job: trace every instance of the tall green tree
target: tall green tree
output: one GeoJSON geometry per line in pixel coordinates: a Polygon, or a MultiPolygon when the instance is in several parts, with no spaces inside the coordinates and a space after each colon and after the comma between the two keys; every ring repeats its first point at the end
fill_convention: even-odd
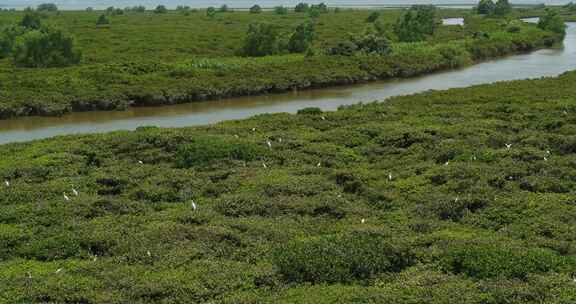
{"type": "Polygon", "coordinates": [[[476,11],[478,14],[489,15],[493,14],[495,7],[495,3],[491,0],[481,0],[476,8],[476,11]]]}
{"type": "Polygon", "coordinates": [[[493,14],[496,16],[504,16],[510,13],[512,9],[512,7],[508,0],[498,0],[495,5],[493,14]]]}
{"type": "Polygon", "coordinates": [[[255,24],[250,24],[248,29],[243,48],[243,53],[245,56],[258,57],[277,54],[280,50],[280,41],[278,32],[275,25],[263,23],[257,23],[255,24]]]}
{"type": "Polygon", "coordinates": [[[37,11],[54,12],[58,11],[58,8],[56,4],[52,3],[43,3],[37,6],[37,11]]]}
{"type": "Polygon", "coordinates": [[[416,5],[418,6],[413,6],[402,16],[398,20],[394,27],[394,31],[399,40],[403,42],[412,42],[421,41],[425,39],[427,35],[433,35],[437,27],[436,20],[436,10],[434,6],[428,5],[416,5]]]}
{"type": "Polygon", "coordinates": [[[41,14],[35,11],[27,11],[24,15],[19,24],[21,26],[27,29],[40,29],[42,26],[42,18],[41,14]]]}
{"type": "Polygon", "coordinates": [[[302,2],[300,2],[295,6],[294,11],[300,13],[307,12],[310,7],[309,4],[302,2]]]}
{"type": "Polygon", "coordinates": [[[297,26],[295,30],[291,36],[288,43],[288,51],[292,53],[302,53],[307,51],[310,47],[312,43],[315,38],[315,27],[313,22],[309,22],[307,23],[303,23],[297,26]]]}
{"type": "Polygon", "coordinates": [[[81,58],[81,52],[75,47],[73,38],[59,29],[53,28],[42,28],[42,29],[29,31],[17,38],[14,45],[13,54],[14,63],[18,66],[35,68],[58,67],[66,66],[79,63],[81,58]]]}
{"type": "Polygon", "coordinates": [[[566,25],[563,20],[558,14],[557,12],[551,9],[546,9],[546,14],[540,18],[538,23],[538,27],[544,30],[551,31],[560,34],[564,35],[565,33],[566,25]]]}
{"type": "Polygon", "coordinates": [[[259,5],[255,5],[250,8],[250,13],[254,14],[258,14],[262,12],[262,9],[259,5]]]}

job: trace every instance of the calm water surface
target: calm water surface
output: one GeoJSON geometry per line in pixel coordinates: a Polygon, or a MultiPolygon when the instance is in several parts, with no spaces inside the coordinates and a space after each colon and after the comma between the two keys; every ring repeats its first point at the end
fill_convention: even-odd
{"type": "Polygon", "coordinates": [[[576,70],[576,23],[569,23],[564,48],[540,50],[529,54],[513,56],[483,63],[462,69],[437,73],[415,78],[383,81],[357,85],[262,96],[256,96],[159,107],[133,108],[126,111],[73,113],[62,117],[28,117],[9,120],[0,120],[0,143],[25,141],[67,134],[103,132],[118,130],[130,130],[144,126],[179,127],[210,124],[225,120],[240,119],[263,113],[286,112],[294,113],[299,109],[307,107],[318,107],[324,110],[334,110],[343,105],[380,100],[388,97],[415,93],[434,89],[439,90],[501,81],[557,75],[569,70],[576,70]]]}

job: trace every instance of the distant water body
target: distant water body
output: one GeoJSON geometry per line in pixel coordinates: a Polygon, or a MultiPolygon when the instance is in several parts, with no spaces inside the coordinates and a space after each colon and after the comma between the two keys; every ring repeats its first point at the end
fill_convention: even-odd
{"type": "MultiPolygon", "coordinates": [[[[83,9],[87,7],[102,8],[110,6],[122,7],[138,5],[144,5],[151,8],[161,4],[171,7],[175,7],[178,5],[186,5],[197,8],[203,8],[211,6],[219,6],[225,4],[232,8],[247,8],[255,4],[258,4],[264,7],[272,7],[281,5],[288,6],[293,6],[300,2],[307,2],[311,3],[324,2],[331,6],[350,7],[368,7],[403,6],[414,4],[431,4],[467,7],[475,5],[478,1],[462,0],[357,0],[317,0],[313,1],[293,0],[4,0],[0,0],[0,5],[4,7],[17,8],[23,8],[29,6],[35,6],[41,3],[50,2],[55,3],[62,9],[74,10],[75,9],[83,9]]],[[[550,5],[559,5],[571,2],[568,0],[520,0],[511,2],[514,4],[537,4],[544,3],[550,5]]]]}

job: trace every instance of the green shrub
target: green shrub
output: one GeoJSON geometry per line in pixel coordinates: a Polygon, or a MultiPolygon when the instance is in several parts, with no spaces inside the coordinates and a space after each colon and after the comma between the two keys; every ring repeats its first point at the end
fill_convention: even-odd
{"type": "Polygon", "coordinates": [[[377,21],[381,14],[382,13],[375,11],[377,12],[373,12],[367,17],[366,22],[371,23],[373,23],[377,21]]]}
{"type": "Polygon", "coordinates": [[[249,9],[250,13],[254,14],[258,14],[262,12],[262,8],[258,5],[254,5],[249,9]]]}
{"type": "Polygon", "coordinates": [[[483,279],[499,277],[524,279],[529,274],[547,272],[557,270],[564,266],[564,259],[548,249],[514,247],[503,243],[493,244],[477,244],[469,243],[448,247],[442,262],[446,269],[455,273],[463,273],[471,277],[479,279],[483,279]]]}
{"type": "Polygon", "coordinates": [[[97,26],[108,25],[110,24],[110,21],[107,15],[103,14],[101,15],[100,15],[96,23],[97,26]]]}
{"type": "Polygon", "coordinates": [[[61,30],[52,28],[45,28],[40,30],[32,30],[18,37],[14,45],[13,56],[15,64],[19,66],[39,68],[44,67],[59,67],[71,65],[79,63],[81,58],[81,52],[75,47],[73,38],[65,33],[61,30]]]}
{"type": "Polygon", "coordinates": [[[401,245],[395,244],[382,235],[361,232],[342,235],[331,235],[292,241],[276,250],[273,259],[274,263],[286,281],[295,282],[327,283],[350,282],[356,280],[368,279],[381,272],[397,272],[412,264],[413,260],[408,248],[401,245]]]}
{"type": "Polygon", "coordinates": [[[245,56],[258,57],[272,55],[279,53],[281,48],[280,45],[279,34],[275,25],[259,23],[257,24],[250,24],[244,43],[243,49],[243,53],[245,56]]]}
{"type": "Polygon", "coordinates": [[[303,53],[307,51],[310,47],[312,43],[315,38],[315,28],[313,23],[309,22],[298,25],[289,39],[288,44],[288,51],[292,53],[303,53]]]}
{"type": "Polygon", "coordinates": [[[155,8],[154,13],[158,14],[162,14],[167,13],[168,10],[167,9],[164,5],[159,5],[155,8]]]}
{"type": "Polygon", "coordinates": [[[235,160],[252,161],[263,157],[267,155],[267,151],[264,145],[260,146],[253,144],[245,143],[235,139],[213,136],[200,136],[192,139],[192,142],[179,148],[177,155],[177,164],[181,167],[191,167],[197,165],[203,165],[215,160],[235,160]]]}

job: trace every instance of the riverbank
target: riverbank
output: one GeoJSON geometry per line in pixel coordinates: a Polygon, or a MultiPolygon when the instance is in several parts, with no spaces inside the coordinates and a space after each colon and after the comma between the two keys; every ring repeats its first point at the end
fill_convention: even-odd
{"type": "Polygon", "coordinates": [[[558,77],[509,82],[392,98],[386,102],[350,106],[331,113],[308,108],[296,115],[270,114],[203,127],[175,129],[141,128],[136,131],[64,137],[0,146],[0,268],[0,302],[141,303],[182,302],[243,303],[331,303],[335,302],[456,303],[568,303],[576,301],[572,274],[576,266],[576,250],[574,244],[576,172],[573,165],[576,104],[576,71],[558,77]]]}
{"type": "Polygon", "coordinates": [[[391,55],[383,56],[365,55],[343,56],[324,56],[285,55],[260,58],[222,58],[200,59],[175,62],[141,61],[83,65],[68,68],[33,70],[27,69],[3,70],[0,84],[5,90],[0,99],[0,119],[23,116],[55,116],[75,111],[120,110],[133,106],[167,105],[231,97],[255,95],[358,83],[400,77],[410,77],[443,70],[457,68],[492,58],[525,52],[547,47],[559,42],[562,38],[557,35],[539,30],[534,25],[520,24],[518,32],[511,32],[501,28],[499,20],[482,20],[464,29],[447,30],[445,36],[436,37],[431,41],[419,43],[395,43],[391,55]],[[490,29],[487,36],[471,38],[472,34],[483,29],[490,29]]]}

